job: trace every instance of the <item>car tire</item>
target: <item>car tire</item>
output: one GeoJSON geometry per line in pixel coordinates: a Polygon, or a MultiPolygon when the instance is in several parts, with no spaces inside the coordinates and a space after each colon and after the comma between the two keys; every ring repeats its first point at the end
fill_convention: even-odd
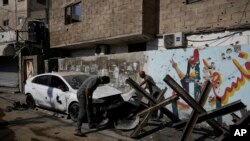
{"type": "Polygon", "coordinates": [[[35,109],[36,106],[35,101],[32,95],[28,94],[26,97],[26,103],[28,107],[28,108],[33,109],[35,109]]]}
{"type": "Polygon", "coordinates": [[[69,110],[69,117],[70,117],[72,121],[76,122],[78,118],[79,106],[79,104],[78,103],[74,103],[70,105],[69,110]]]}

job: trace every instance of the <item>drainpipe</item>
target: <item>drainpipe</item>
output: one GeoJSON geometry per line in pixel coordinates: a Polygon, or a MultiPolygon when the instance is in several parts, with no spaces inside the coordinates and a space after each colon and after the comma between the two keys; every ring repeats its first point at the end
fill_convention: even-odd
{"type": "Polygon", "coordinates": [[[15,27],[17,30],[17,24],[18,26],[17,22],[18,18],[17,20],[17,0],[15,0],[15,27]]]}

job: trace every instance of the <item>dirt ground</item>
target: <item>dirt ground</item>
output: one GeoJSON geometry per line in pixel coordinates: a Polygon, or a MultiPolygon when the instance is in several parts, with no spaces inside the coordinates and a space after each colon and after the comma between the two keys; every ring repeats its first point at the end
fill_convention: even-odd
{"type": "MultiPolygon", "coordinates": [[[[86,123],[82,128],[84,133],[86,134],[86,137],[80,137],[74,136],[74,123],[70,119],[66,119],[66,116],[38,108],[34,110],[18,110],[8,111],[7,106],[13,106],[13,101],[20,101],[21,103],[25,103],[25,95],[20,93],[17,94],[13,93],[0,93],[0,140],[3,141],[71,141],[69,140],[80,141],[88,140],[95,141],[133,141],[137,140],[150,141],[161,141],[165,140],[176,141],[180,139],[182,135],[182,130],[177,130],[167,125],[167,127],[163,128],[157,128],[160,122],[151,122],[145,129],[142,133],[142,137],[138,139],[133,139],[129,137],[132,131],[125,131],[117,130],[113,128],[93,129],[89,130],[86,123]]],[[[189,140],[211,141],[217,139],[213,135],[209,129],[204,129],[196,128],[193,133],[191,138],[189,140]]]]}

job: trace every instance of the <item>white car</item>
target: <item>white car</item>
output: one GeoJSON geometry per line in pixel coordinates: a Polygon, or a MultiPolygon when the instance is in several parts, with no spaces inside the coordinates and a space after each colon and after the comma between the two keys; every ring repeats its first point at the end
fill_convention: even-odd
{"type": "MultiPolygon", "coordinates": [[[[79,107],[76,92],[79,87],[85,79],[87,79],[90,75],[78,72],[53,72],[51,73],[46,73],[34,76],[26,80],[25,88],[26,100],[29,107],[34,108],[37,106],[43,108],[63,113],[68,114],[70,118],[74,121],[78,120],[77,119],[79,107]]],[[[124,101],[121,95],[121,91],[118,90],[110,86],[106,85],[102,85],[95,90],[93,94],[93,98],[94,114],[98,117],[102,116],[102,115],[109,107],[113,107],[110,105],[124,102],[124,101]]]]}

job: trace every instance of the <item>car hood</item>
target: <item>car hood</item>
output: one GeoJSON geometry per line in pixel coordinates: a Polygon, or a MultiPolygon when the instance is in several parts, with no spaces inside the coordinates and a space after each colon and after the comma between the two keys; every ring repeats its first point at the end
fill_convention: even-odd
{"type": "MultiPolygon", "coordinates": [[[[102,86],[96,87],[98,88],[94,91],[93,96],[92,98],[95,99],[97,99],[111,96],[120,94],[123,93],[119,90],[115,88],[108,85],[106,85],[102,86]]],[[[74,93],[77,93],[77,90],[74,90],[74,93]]]]}

